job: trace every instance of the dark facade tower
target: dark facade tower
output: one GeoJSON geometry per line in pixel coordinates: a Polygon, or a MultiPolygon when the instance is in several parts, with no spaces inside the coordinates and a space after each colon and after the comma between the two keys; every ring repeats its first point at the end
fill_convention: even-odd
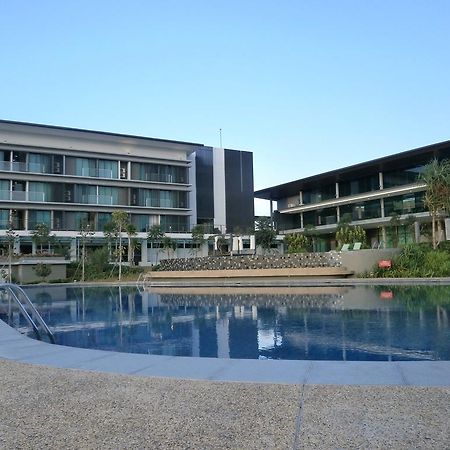
{"type": "Polygon", "coordinates": [[[224,233],[248,233],[253,230],[254,222],[254,209],[253,156],[251,152],[218,148],[204,147],[196,151],[195,158],[197,223],[208,224],[212,228],[224,233]]]}

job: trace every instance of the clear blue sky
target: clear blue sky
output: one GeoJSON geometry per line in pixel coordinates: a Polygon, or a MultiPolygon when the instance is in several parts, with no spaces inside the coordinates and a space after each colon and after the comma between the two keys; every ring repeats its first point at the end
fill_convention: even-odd
{"type": "MultiPolygon", "coordinates": [[[[0,118],[196,142],[219,146],[218,130],[222,127],[224,147],[254,151],[255,189],[262,188],[370,159],[440,141],[450,139],[450,0],[344,1],[284,1],[108,0],[2,1],[0,5],[0,118]]],[[[257,213],[268,211],[258,204],[257,213]]]]}

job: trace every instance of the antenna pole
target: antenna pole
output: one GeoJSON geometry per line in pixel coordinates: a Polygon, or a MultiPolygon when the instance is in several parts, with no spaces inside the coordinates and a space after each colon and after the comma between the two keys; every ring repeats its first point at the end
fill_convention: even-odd
{"type": "Polygon", "coordinates": [[[220,148],[222,148],[222,130],[220,127],[219,132],[220,144],[220,148]]]}

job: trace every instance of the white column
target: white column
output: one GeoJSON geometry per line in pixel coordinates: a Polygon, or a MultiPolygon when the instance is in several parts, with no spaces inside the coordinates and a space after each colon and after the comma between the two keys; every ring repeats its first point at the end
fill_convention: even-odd
{"type": "Polygon", "coordinates": [[[141,242],[141,258],[140,265],[147,265],[148,261],[147,243],[147,239],[142,239],[141,242]]]}
{"type": "Polygon", "coordinates": [[[220,229],[226,226],[226,202],[225,169],[225,152],[223,148],[213,148],[213,173],[214,205],[214,226],[220,229]]]}

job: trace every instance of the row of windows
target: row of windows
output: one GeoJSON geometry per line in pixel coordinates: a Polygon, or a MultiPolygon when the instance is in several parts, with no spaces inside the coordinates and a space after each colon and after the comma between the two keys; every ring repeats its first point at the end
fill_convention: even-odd
{"type": "MultiPolygon", "coordinates": [[[[28,210],[27,215],[25,210],[14,210],[0,209],[0,229],[7,229],[12,219],[12,227],[17,230],[22,230],[26,229],[31,230],[35,229],[36,225],[44,223],[51,229],[55,231],[78,231],[84,225],[89,224],[91,230],[96,231],[104,231],[105,225],[111,221],[111,213],[87,212],[54,211],[44,210],[28,210]]],[[[189,232],[189,224],[187,216],[145,215],[137,215],[131,214],[130,219],[131,223],[135,226],[137,232],[146,232],[154,225],[159,223],[164,232],[189,232]]]]}
{"type": "MultiPolygon", "coordinates": [[[[339,197],[351,196],[380,190],[380,182],[378,173],[368,176],[355,179],[348,181],[342,181],[338,183],[338,192],[339,197]]],[[[424,166],[420,165],[412,168],[407,169],[383,172],[383,187],[386,189],[413,183],[418,181],[419,177],[423,170],[424,166]]],[[[336,198],[336,183],[325,185],[319,188],[311,190],[306,190],[302,192],[303,204],[311,204],[336,198]]]]}
{"type": "MultiPolygon", "coordinates": [[[[129,179],[128,168],[128,163],[124,161],[111,160],[91,158],[85,158],[57,155],[42,154],[17,151],[0,151],[0,170],[9,171],[30,172],[48,174],[61,174],[86,177],[95,177],[113,179],[129,179]]],[[[188,182],[188,171],[186,167],[182,167],[165,164],[158,164],[154,163],[150,164],[133,162],[131,165],[131,180],[187,184],[188,182]]]]}
{"type": "Polygon", "coordinates": [[[184,191],[152,190],[153,189],[135,189],[107,186],[85,185],[66,183],[36,182],[29,182],[27,191],[27,183],[23,181],[0,180],[0,200],[22,201],[33,202],[53,202],[76,203],[100,205],[113,205],[170,208],[188,208],[188,193],[184,191]]]}
{"type": "MultiPolygon", "coordinates": [[[[391,197],[384,199],[384,216],[389,217],[394,214],[403,215],[408,215],[426,211],[424,204],[424,192],[414,193],[391,197]]],[[[373,219],[382,217],[382,204],[380,199],[339,206],[339,211],[341,220],[347,219],[354,221],[373,219]]],[[[303,215],[303,227],[314,226],[332,225],[338,222],[337,207],[330,207],[302,213],[303,215]]],[[[278,216],[278,226],[280,230],[299,228],[301,227],[301,214],[284,214],[278,216]]]]}

